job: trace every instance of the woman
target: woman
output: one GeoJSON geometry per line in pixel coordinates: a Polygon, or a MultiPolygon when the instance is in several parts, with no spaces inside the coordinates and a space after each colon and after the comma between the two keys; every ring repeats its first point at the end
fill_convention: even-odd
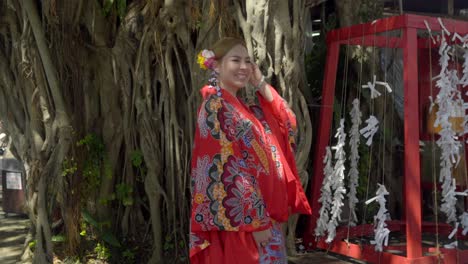
{"type": "Polygon", "coordinates": [[[190,259],[192,263],[240,263],[244,264],[257,263],[287,263],[283,236],[281,230],[281,223],[287,221],[290,212],[310,213],[310,208],[298,180],[291,146],[288,141],[292,135],[296,120],[285,103],[272,87],[266,84],[259,69],[251,60],[243,41],[235,38],[224,38],[216,43],[211,51],[204,50],[198,58],[202,67],[212,70],[215,75],[211,80],[211,84],[202,88],[203,102],[199,110],[192,159],[192,203],[190,245],[190,259]],[[250,82],[258,91],[258,104],[247,106],[237,96],[237,92],[250,82]]]}

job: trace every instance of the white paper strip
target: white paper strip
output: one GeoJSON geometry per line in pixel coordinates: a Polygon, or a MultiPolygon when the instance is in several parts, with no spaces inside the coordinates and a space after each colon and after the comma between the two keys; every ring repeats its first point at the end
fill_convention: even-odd
{"type": "Polygon", "coordinates": [[[366,206],[372,202],[377,201],[379,204],[379,210],[374,217],[374,221],[376,222],[376,227],[374,230],[374,239],[370,243],[375,245],[375,250],[381,252],[383,251],[383,246],[388,246],[388,239],[390,231],[387,227],[386,221],[390,219],[390,216],[386,208],[386,200],[385,195],[390,195],[383,184],[379,184],[379,187],[376,193],[376,196],[366,201],[366,206]]]}
{"type": "Polygon", "coordinates": [[[364,137],[368,139],[366,143],[366,145],[370,146],[372,143],[373,137],[378,130],[378,126],[379,122],[376,117],[371,115],[365,122],[366,124],[367,122],[367,126],[361,129],[360,132],[364,137]]]}
{"type": "MultiPolygon", "coordinates": [[[[435,78],[436,82],[436,86],[439,90],[433,103],[439,107],[436,113],[436,119],[434,123],[434,127],[441,127],[437,144],[441,150],[440,161],[440,171],[439,180],[442,184],[442,199],[441,210],[447,217],[446,223],[457,223],[457,218],[456,211],[457,195],[462,195],[456,192],[456,184],[452,176],[453,167],[456,167],[460,160],[460,155],[461,143],[458,139],[456,131],[454,131],[452,123],[453,118],[457,118],[464,115],[459,113],[463,111],[463,101],[458,86],[460,82],[457,70],[449,68],[449,63],[452,59],[450,55],[452,51],[452,47],[448,44],[446,35],[450,35],[450,33],[443,24],[440,18],[438,20],[443,30],[440,39],[441,43],[439,49],[439,64],[441,68],[440,72],[435,78]]],[[[466,124],[462,124],[464,128],[466,124]]]]}
{"type": "Polygon", "coordinates": [[[343,203],[344,195],[346,194],[346,190],[344,186],[344,177],[346,154],[344,150],[346,136],[344,124],[344,119],[340,119],[340,125],[335,136],[337,139],[337,145],[331,148],[336,151],[334,157],[335,161],[331,183],[331,188],[333,192],[333,199],[330,212],[331,216],[327,226],[327,230],[328,234],[326,241],[328,244],[335,238],[336,234],[336,228],[338,225],[338,221],[341,220],[341,215],[343,203]]]}
{"type": "Polygon", "coordinates": [[[367,84],[366,85],[362,85],[362,88],[366,88],[370,90],[371,94],[371,99],[373,99],[378,97],[382,94],[377,90],[376,89],[376,85],[380,85],[385,87],[387,91],[387,92],[391,93],[392,91],[392,90],[389,84],[385,82],[380,81],[376,81],[376,75],[373,75],[373,81],[371,82],[367,82],[367,84]]]}
{"type": "Polygon", "coordinates": [[[350,169],[348,174],[349,180],[348,188],[349,188],[348,196],[348,200],[350,213],[349,226],[356,226],[358,220],[356,213],[356,204],[358,203],[357,194],[357,188],[359,180],[359,172],[358,168],[359,162],[359,153],[358,149],[360,144],[360,135],[359,128],[362,122],[361,120],[362,114],[360,110],[360,103],[358,99],[353,99],[353,107],[350,113],[352,124],[349,134],[350,134],[350,140],[349,142],[351,151],[350,156],[350,169]]]}
{"type": "Polygon", "coordinates": [[[331,149],[328,145],[326,148],[326,153],[323,162],[325,165],[323,173],[324,177],[321,189],[321,196],[319,199],[319,201],[322,205],[319,211],[319,218],[317,221],[317,225],[315,230],[315,234],[317,239],[320,237],[325,235],[325,231],[327,230],[327,226],[329,221],[329,216],[331,207],[332,199],[331,187],[333,174],[332,155],[331,149]]]}

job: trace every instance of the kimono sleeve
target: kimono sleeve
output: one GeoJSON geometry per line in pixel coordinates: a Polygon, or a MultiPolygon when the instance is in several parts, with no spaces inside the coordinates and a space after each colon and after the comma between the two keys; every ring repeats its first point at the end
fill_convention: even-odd
{"type": "Polygon", "coordinates": [[[297,123],[295,115],[287,103],[270,84],[267,88],[270,89],[274,99],[270,102],[261,96],[259,96],[259,100],[262,107],[271,113],[279,127],[279,131],[275,131],[276,136],[282,149],[282,155],[284,155],[284,160],[286,160],[286,164],[283,164],[287,180],[288,198],[288,203],[292,213],[311,214],[311,209],[301,183],[298,173],[295,160],[295,155],[296,147],[295,136],[297,132],[297,123]]]}
{"type": "Polygon", "coordinates": [[[273,97],[273,101],[269,102],[262,96],[259,96],[259,100],[262,107],[268,106],[272,114],[275,118],[281,130],[282,135],[286,140],[293,153],[296,151],[296,147],[295,136],[297,132],[297,124],[296,117],[294,113],[287,103],[270,84],[266,89],[270,89],[273,97]]]}

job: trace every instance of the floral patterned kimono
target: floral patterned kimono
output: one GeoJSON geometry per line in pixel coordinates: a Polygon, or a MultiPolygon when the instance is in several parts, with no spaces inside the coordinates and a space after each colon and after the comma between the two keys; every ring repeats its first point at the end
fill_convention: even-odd
{"type": "Polygon", "coordinates": [[[275,100],[271,103],[259,101],[260,107],[253,105],[249,107],[226,91],[217,91],[214,87],[206,86],[201,90],[204,100],[199,110],[192,159],[192,203],[190,245],[190,257],[191,263],[209,264],[214,263],[240,263],[244,264],[271,263],[287,263],[283,237],[280,222],[288,221],[288,207],[294,212],[310,213],[310,209],[302,189],[291,177],[295,177],[288,163],[287,156],[283,154],[292,151],[289,142],[291,134],[285,135],[279,140],[272,134],[276,132],[285,131],[296,122],[280,122],[278,118],[287,118],[279,112],[285,109],[272,109],[285,103],[275,91],[275,100]],[[252,232],[268,229],[272,230],[273,238],[266,247],[258,246],[253,237],[252,232]],[[267,119],[271,122],[275,122],[271,128],[267,119]],[[297,202],[305,200],[306,205],[297,202]],[[288,197],[291,193],[295,197],[288,197]],[[265,103],[269,106],[263,108],[265,103]]]}

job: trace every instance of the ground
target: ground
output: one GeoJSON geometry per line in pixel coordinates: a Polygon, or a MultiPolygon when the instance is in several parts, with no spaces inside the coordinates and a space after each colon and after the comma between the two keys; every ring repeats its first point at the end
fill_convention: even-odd
{"type": "Polygon", "coordinates": [[[26,216],[22,216],[13,214],[7,214],[3,211],[3,207],[1,205],[3,199],[1,181],[0,182],[0,263],[5,264],[21,263],[20,259],[23,251],[23,246],[29,226],[29,220],[26,216]]]}
{"type": "MultiPolygon", "coordinates": [[[[7,214],[3,211],[2,202],[2,191],[1,180],[0,183],[0,264],[10,264],[21,263],[21,254],[22,256],[24,242],[29,228],[29,220],[26,216],[22,216],[13,214],[7,214]]],[[[341,264],[352,263],[354,262],[349,262],[330,255],[325,252],[310,252],[298,256],[289,258],[289,264],[341,264]]]]}
{"type": "Polygon", "coordinates": [[[309,252],[305,254],[297,256],[298,257],[289,257],[288,259],[288,263],[291,264],[338,264],[359,263],[365,263],[363,262],[357,261],[353,261],[348,258],[345,257],[333,256],[325,252],[318,251],[316,252],[309,252]]]}

